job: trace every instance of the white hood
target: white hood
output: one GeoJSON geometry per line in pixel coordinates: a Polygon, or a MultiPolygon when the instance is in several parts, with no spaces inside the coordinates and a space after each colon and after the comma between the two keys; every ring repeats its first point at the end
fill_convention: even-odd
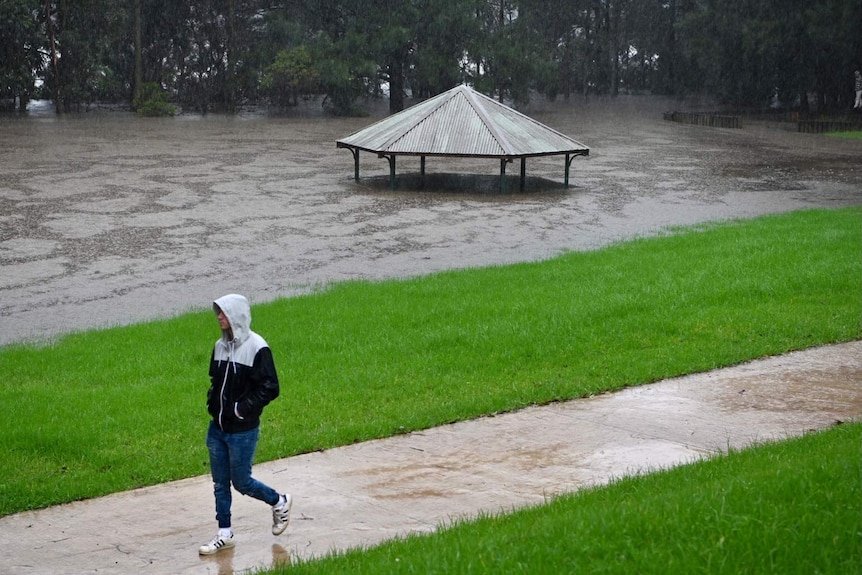
{"type": "Polygon", "coordinates": [[[214,301],[213,306],[214,312],[218,314],[219,309],[224,313],[230,324],[233,334],[233,339],[231,341],[228,330],[222,330],[222,335],[221,340],[225,343],[233,341],[240,345],[248,339],[251,333],[251,316],[250,305],[248,301],[244,296],[237,294],[229,294],[221,297],[214,301]]]}

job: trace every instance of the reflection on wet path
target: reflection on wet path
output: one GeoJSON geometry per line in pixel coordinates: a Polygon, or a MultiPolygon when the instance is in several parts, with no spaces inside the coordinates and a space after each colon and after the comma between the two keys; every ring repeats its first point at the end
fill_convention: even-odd
{"type": "MultiPolygon", "coordinates": [[[[248,573],[249,569],[246,563],[237,572],[234,564],[238,563],[243,564],[243,561],[237,560],[235,556],[237,552],[236,548],[231,548],[212,555],[204,556],[199,556],[201,562],[209,567],[205,572],[220,575],[233,575],[236,573],[248,573]]],[[[267,563],[262,563],[256,568],[260,569],[262,568],[271,569],[289,566],[291,561],[290,553],[280,544],[272,544],[271,549],[271,560],[267,563]]]]}
{"type": "Polygon", "coordinates": [[[649,99],[620,99],[609,103],[575,101],[536,105],[525,113],[591,146],[591,156],[573,161],[569,189],[562,187],[564,167],[561,157],[528,159],[526,192],[498,195],[499,162],[478,159],[428,159],[426,188],[410,190],[419,173],[419,158],[398,159],[399,191],[388,191],[388,163],[371,154],[360,154],[362,182],[354,183],[352,155],[335,147],[335,140],[372,123],[377,118],[180,116],[172,119],[141,119],[119,111],[64,117],[0,117],[0,271],[0,344],[110,324],[125,323],[197,309],[225,290],[243,290],[256,302],[297,293],[326,281],[415,275],[451,268],[540,259],[571,249],[590,249],[624,238],[651,233],[664,226],[818,206],[862,204],[862,170],[857,166],[861,143],[772,130],[716,130],[663,122],[664,105],[649,99]],[[638,111],[632,103],[650,105],[638,111]]]}

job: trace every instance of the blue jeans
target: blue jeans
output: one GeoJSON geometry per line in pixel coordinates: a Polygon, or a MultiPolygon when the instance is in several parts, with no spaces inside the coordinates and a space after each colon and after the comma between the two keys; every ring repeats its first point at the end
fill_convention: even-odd
{"type": "Polygon", "coordinates": [[[279,499],[279,494],[272,488],[258,481],[251,476],[253,460],[259,436],[259,428],[239,433],[225,433],[212,421],[210,421],[206,439],[206,444],[209,451],[211,472],[213,480],[216,509],[216,518],[219,528],[227,528],[231,526],[231,507],[232,501],[231,484],[240,493],[265,502],[270,505],[275,505],[279,499]]]}

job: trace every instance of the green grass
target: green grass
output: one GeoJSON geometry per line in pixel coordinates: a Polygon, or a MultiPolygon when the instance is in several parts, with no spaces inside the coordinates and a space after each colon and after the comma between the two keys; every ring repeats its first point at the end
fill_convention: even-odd
{"type": "Polygon", "coordinates": [[[784,442],[734,452],[646,476],[623,478],[605,487],[580,491],[539,506],[445,526],[433,534],[413,535],[364,550],[353,550],[311,561],[302,561],[267,572],[302,575],[327,574],[480,574],[491,573],[556,574],[564,573],[669,575],[761,573],[840,574],[858,573],[862,555],[862,490],[860,482],[860,446],[862,442],[862,425],[856,422],[784,442]]]}
{"type": "MultiPolygon", "coordinates": [[[[594,252],[571,253],[543,262],[441,273],[415,279],[338,283],[318,293],[255,306],[253,328],[265,336],[273,349],[284,392],[265,412],[258,462],[418,429],[453,421],[644,383],[826,343],[859,339],[862,310],[862,208],[853,209],[808,211],[669,231],[664,237],[627,242],[594,252]]],[[[218,328],[207,301],[201,311],[170,320],[71,335],[49,345],[14,345],[0,349],[0,373],[4,373],[4,450],[0,451],[0,515],[208,473],[205,445],[207,365],[218,328]]]]}
{"type": "Polygon", "coordinates": [[[845,131],[841,132],[828,132],[826,135],[839,138],[848,139],[858,140],[862,139],[862,131],[845,131]]]}

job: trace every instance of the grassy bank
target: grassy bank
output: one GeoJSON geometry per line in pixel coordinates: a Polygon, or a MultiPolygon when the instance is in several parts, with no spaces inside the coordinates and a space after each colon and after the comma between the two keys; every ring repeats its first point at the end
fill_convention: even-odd
{"type": "Polygon", "coordinates": [[[862,131],[849,131],[845,132],[831,132],[827,133],[827,135],[838,138],[858,140],[862,139],[862,131]]]}
{"type": "Polygon", "coordinates": [[[418,535],[385,543],[364,551],[354,551],[271,571],[295,574],[475,574],[498,573],[549,574],[571,573],[614,574],[632,573],[666,575],[762,573],[857,574],[862,556],[862,532],[862,485],[860,481],[860,449],[862,424],[852,424],[784,442],[731,453],[693,464],[646,476],[625,478],[602,488],[586,490],[507,515],[488,516],[472,522],[459,522],[431,535],[418,535]]]}
{"type": "MultiPolygon", "coordinates": [[[[404,432],[467,418],[644,383],[816,345],[859,338],[862,309],[862,209],[809,211],[698,227],[584,253],[572,253],[544,262],[443,273],[407,280],[339,283],[320,293],[255,306],[253,328],[265,336],[273,349],[283,386],[282,396],[267,409],[258,461],[404,432]]],[[[206,473],[205,424],[206,367],[218,329],[207,302],[203,311],[164,321],[71,335],[49,346],[10,346],[0,350],[0,371],[5,377],[4,451],[0,452],[0,515],[206,473]]]]}

